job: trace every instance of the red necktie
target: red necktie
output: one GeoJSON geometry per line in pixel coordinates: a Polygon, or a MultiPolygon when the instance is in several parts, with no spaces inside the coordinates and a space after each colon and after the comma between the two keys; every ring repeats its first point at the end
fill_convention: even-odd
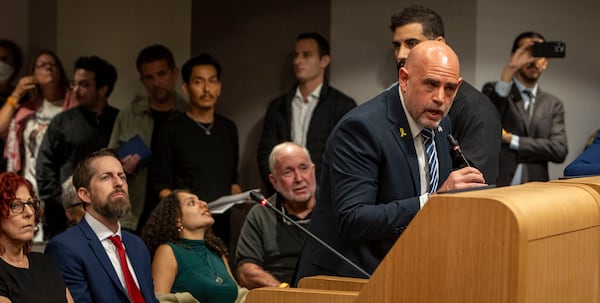
{"type": "Polygon", "coordinates": [[[136,303],[146,303],[139,289],[136,284],[134,279],[128,266],[124,247],[120,238],[117,234],[108,238],[113,242],[116,247],[119,255],[120,262],[128,292],[131,302],[136,303]]]}

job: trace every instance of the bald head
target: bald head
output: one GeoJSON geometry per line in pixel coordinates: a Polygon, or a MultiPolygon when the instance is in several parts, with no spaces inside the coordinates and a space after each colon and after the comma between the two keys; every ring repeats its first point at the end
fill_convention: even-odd
{"type": "Polygon", "coordinates": [[[404,103],[408,112],[417,123],[426,128],[434,128],[438,126],[442,119],[447,113],[453,101],[457,91],[462,81],[460,77],[460,63],[457,55],[449,46],[442,42],[432,40],[422,42],[415,46],[407,57],[406,64],[399,70],[399,81],[404,103]]]}

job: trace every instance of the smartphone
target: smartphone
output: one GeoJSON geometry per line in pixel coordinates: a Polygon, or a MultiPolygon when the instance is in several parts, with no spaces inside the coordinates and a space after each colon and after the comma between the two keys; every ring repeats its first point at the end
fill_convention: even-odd
{"type": "Polygon", "coordinates": [[[559,41],[547,41],[549,42],[538,43],[534,43],[532,47],[532,55],[535,57],[558,58],[564,58],[566,53],[566,43],[559,41]]]}

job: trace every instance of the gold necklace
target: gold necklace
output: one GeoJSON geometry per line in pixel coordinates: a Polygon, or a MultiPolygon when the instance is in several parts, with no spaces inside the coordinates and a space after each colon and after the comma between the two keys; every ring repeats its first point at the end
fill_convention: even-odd
{"type": "Polygon", "coordinates": [[[209,266],[209,268],[211,271],[215,276],[215,281],[217,285],[222,285],[224,281],[223,279],[218,273],[215,266],[212,261],[212,255],[210,256],[208,256],[211,252],[209,251],[207,247],[206,246],[207,252],[207,258],[206,259],[209,266]]]}
{"type": "MultiPolygon", "coordinates": [[[[212,260],[213,259],[213,255],[211,250],[205,244],[201,246],[198,246],[190,247],[192,252],[197,255],[200,256],[201,259],[205,261],[208,266],[208,269],[213,273],[215,277],[215,281],[217,285],[221,285],[224,283],[224,279],[219,275],[215,265],[212,260]],[[201,249],[199,248],[202,247],[201,249]]],[[[196,241],[194,240],[187,240],[190,241],[196,241]]]]}

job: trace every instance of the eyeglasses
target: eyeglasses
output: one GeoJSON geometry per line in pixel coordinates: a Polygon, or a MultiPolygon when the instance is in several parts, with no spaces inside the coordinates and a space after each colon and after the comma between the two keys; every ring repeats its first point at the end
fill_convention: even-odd
{"type": "Polygon", "coordinates": [[[13,201],[10,205],[10,212],[14,215],[19,215],[23,213],[25,209],[25,205],[28,205],[33,210],[39,209],[40,205],[40,201],[38,200],[33,200],[33,199],[25,202],[19,201],[13,201]]]}
{"type": "Polygon", "coordinates": [[[42,61],[35,64],[35,68],[38,69],[49,67],[54,68],[58,65],[57,64],[53,62],[42,61]]]}

